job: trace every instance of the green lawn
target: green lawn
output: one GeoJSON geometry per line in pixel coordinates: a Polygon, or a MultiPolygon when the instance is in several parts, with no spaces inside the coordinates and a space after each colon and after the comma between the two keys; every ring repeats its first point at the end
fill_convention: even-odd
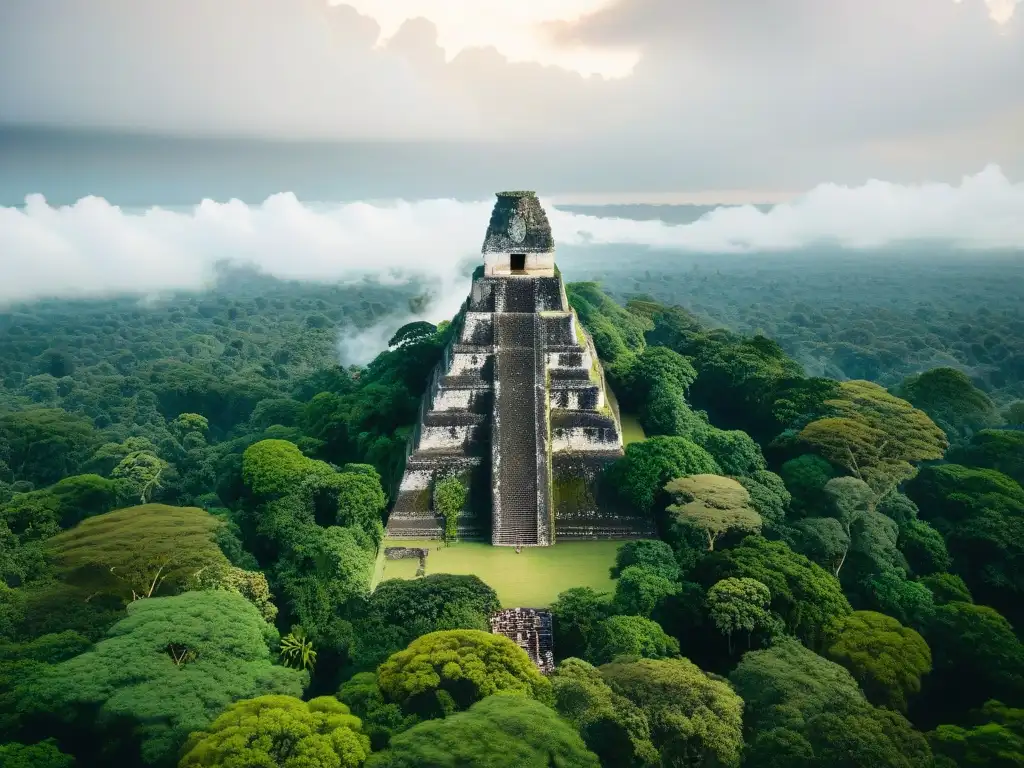
{"type": "Polygon", "coordinates": [[[645,433],[636,416],[621,413],[620,416],[623,440],[624,446],[629,445],[630,443],[642,441],[646,439],[645,433]]]}
{"type": "MultiPolygon", "coordinates": [[[[430,551],[427,560],[426,574],[447,573],[477,576],[497,591],[503,607],[546,607],[564,590],[577,586],[588,586],[600,591],[613,591],[615,586],[608,572],[615,560],[615,553],[622,542],[608,541],[558,543],[550,547],[523,548],[519,555],[511,547],[495,547],[487,543],[463,542],[445,548],[440,541],[396,541],[385,541],[384,546],[427,547],[430,551]]],[[[375,581],[394,578],[413,579],[418,563],[413,559],[379,562],[383,564],[375,575],[375,581]]]]}
{"type": "MultiPolygon", "coordinates": [[[[629,445],[630,443],[642,441],[646,439],[645,433],[636,416],[622,412],[619,407],[623,442],[624,446],[629,445]]],[[[610,387],[605,390],[611,404],[618,408],[618,401],[610,387]]]]}

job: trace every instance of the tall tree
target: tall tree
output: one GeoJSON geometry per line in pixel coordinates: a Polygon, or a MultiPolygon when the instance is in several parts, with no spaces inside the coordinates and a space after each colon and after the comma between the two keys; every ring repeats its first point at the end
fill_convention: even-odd
{"type": "Polygon", "coordinates": [[[600,668],[601,675],[614,692],[630,700],[643,712],[651,726],[651,739],[661,755],[662,765],[739,766],[743,742],[741,729],[743,702],[726,682],[711,677],[687,659],[642,659],[635,661],[614,662],[600,668]]]}
{"type": "Polygon", "coordinates": [[[435,507],[444,520],[444,536],[446,544],[452,542],[458,537],[458,518],[464,508],[468,494],[465,486],[457,477],[451,476],[438,481],[434,490],[435,507]]]}
{"type": "Polygon", "coordinates": [[[128,502],[137,501],[141,504],[146,504],[153,499],[154,495],[161,487],[161,478],[169,466],[168,462],[149,452],[139,451],[128,454],[112,471],[111,476],[118,484],[120,495],[128,502]]]}
{"type": "Polygon", "coordinates": [[[915,474],[915,463],[941,458],[949,444],[945,434],[925,413],[873,383],[865,381],[841,382],[839,395],[826,403],[834,415],[809,423],[799,434],[799,438],[827,459],[868,483],[879,497],[915,474]]]}
{"type": "Polygon", "coordinates": [[[347,706],[328,696],[318,697],[306,702],[294,697],[279,695],[266,695],[233,703],[206,728],[191,734],[183,749],[179,768],[221,768],[228,765],[245,765],[287,768],[292,765],[304,768],[360,768],[370,754],[369,738],[363,734],[361,720],[350,713],[347,706]]]}
{"type": "Polygon", "coordinates": [[[958,719],[969,709],[980,706],[989,699],[994,698],[1004,701],[1020,701],[1024,695],[1024,647],[1005,618],[990,607],[958,602],[951,602],[935,607],[933,616],[926,626],[924,635],[933,653],[933,673],[928,677],[922,699],[927,698],[929,713],[940,718],[940,722],[958,719]]]}
{"type": "Polygon", "coordinates": [[[440,630],[468,629],[489,630],[488,616],[500,609],[500,602],[495,591],[474,575],[431,574],[414,580],[389,579],[380,583],[369,596],[365,608],[355,622],[354,645],[348,652],[361,668],[374,669],[390,655],[403,649],[416,637],[440,630]]]}
{"type": "Polygon", "coordinates": [[[1021,599],[1024,595],[1024,571],[1018,566],[1024,557],[1024,488],[1010,478],[994,470],[968,468],[953,463],[923,468],[919,477],[907,485],[907,492],[920,508],[922,516],[944,536],[952,562],[952,570],[962,576],[979,602],[993,605],[1017,622],[1024,618],[1021,599]]]}
{"type": "Polygon", "coordinates": [[[782,620],[788,630],[813,646],[819,642],[825,626],[833,619],[851,613],[851,608],[841,589],[838,579],[807,558],[794,552],[783,542],[769,541],[759,536],[748,536],[737,546],[710,555],[699,564],[695,574],[700,583],[709,589],[715,583],[729,577],[754,579],[767,586],[771,594],[771,608],[782,620]]]}
{"type": "Polygon", "coordinates": [[[902,626],[895,618],[869,611],[857,611],[847,616],[836,619],[826,629],[824,656],[848,669],[861,686],[870,702],[906,713],[909,698],[921,690],[921,678],[931,670],[931,652],[923,638],[912,629],[902,626]]]}
{"type": "Polygon", "coordinates": [[[1024,485],[1024,424],[1016,429],[989,429],[980,431],[974,434],[969,444],[955,448],[947,454],[947,459],[951,462],[973,467],[996,470],[1012,478],[1020,484],[1024,485]]]}
{"type": "Polygon", "coordinates": [[[119,760],[133,763],[136,748],[146,766],[174,766],[180,746],[190,733],[205,728],[224,708],[238,698],[274,693],[298,696],[308,679],[307,674],[271,664],[270,650],[278,641],[277,633],[243,597],[223,591],[205,591],[139,601],[129,606],[128,615],[111,629],[108,637],[83,654],[56,665],[25,688],[21,704],[34,713],[47,713],[67,719],[79,731],[90,728],[94,740],[83,746],[98,764],[119,764],[119,760]],[[125,738],[125,722],[140,746],[125,738]]]}
{"type": "Polygon", "coordinates": [[[792,495],[792,510],[799,517],[820,515],[825,513],[827,501],[824,491],[825,484],[836,475],[836,471],[828,461],[814,454],[807,453],[787,461],[780,468],[779,473],[787,489],[792,495]]]}
{"type": "Polygon", "coordinates": [[[129,600],[172,594],[182,589],[187,581],[205,567],[227,564],[227,560],[215,542],[216,531],[225,523],[203,510],[153,504],[119,510],[90,518],[47,542],[47,548],[64,580],[97,593],[115,594],[129,600]]]}
{"type": "MultiPolygon", "coordinates": [[[[876,501],[875,493],[864,481],[854,477],[839,477],[828,481],[823,489],[829,501],[827,514],[839,521],[846,535],[847,541],[852,543],[854,526],[861,520],[873,511],[876,501]]],[[[839,575],[848,553],[844,553],[835,568],[835,574],[839,575]]]]}
{"type": "Polygon", "coordinates": [[[346,642],[349,634],[347,620],[342,618],[348,607],[367,595],[374,564],[372,545],[357,529],[334,526],[324,528],[308,523],[295,532],[292,546],[276,565],[275,579],[292,613],[317,645],[339,648],[346,642]]]}
{"type": "Polygon", "coordinates": [[[430,765],[434,768],[489,768],[496,765],[513,765],[517,768],[600,768],[598,757],[588,750],[580,736],[571,725],[542,703],[518,696],[489,696],[465,711],[453,714],[443,719],[427,721],[393,737],[387,750],[374,754],[366,764],[366,768],[419,768],[430,765]]]}
{"type": "Polygon", "coordinates": [[[936,757],[936,768],[1004,768],[1024,764],[1024,710],[1007,706],[995,700],[987,701],[981,709],[971,713],[969,726],[941,725],[929,734],[929,740],[936,757]]]}
{"type": "Polygon", "coordinates": [[[733,479],[711,474],[699,474],[675,479],[666,485],[665,490],[677,501],[666,509],[675,521],[692,525],[703,531],[707,539],[708,550],[712,552],[716,541],[730,531],[757,533],[761,528],[761,517],[750,504],[750,495],[740,483],[733,479]]]}
{"type": "Polygon", "coordinates": [[[758,766],[798,766],[808,768],[819,765],[833,765],[851,768],[931,768],[932,757],[925,738],[914,730],[903,716],[889,710],[871,707],[849,672],[842,667],[816,654],[793,639],[784,639],[765,650],[747,653],[728,678],[744,701],[744,727],[747,733],[746,763],[758,766]]]}
{"type": "Polygon", "coordinates": [[[624,569],[619,576],[613,600],[613,610],[626,615],[650,617],[661,602],[667,597],[678,592],[678,585],[668,579],[658,571],[645,566],[635,565],[624,569]]]}
{"type": "Polygon", "coordinates": [[[611,578],[618,578],[624,570],[631,566],[640,566],[657,573],[670,581],[676,581],[679,576],[679,566],[671,547],[663,541],[652,539],[643,539],[624,542],[617,550],[615,566],[611,568],[611,578]]]}
{"type": "Polygon", "coordinates": [[[556,656],[560,658],[584,657],[597,625],[611,614],[611,597],[606,593],[599,593],[589,587],[574,587],[559,594],[550,608],[553,618],[553,632],[556,656]]]}
{"type": "Polygon", "coordinates": [[[392,655],[378,670],[379,685],[386,698],[400,704],[406,711],[436,717],[466,709],[477,701],[496,693],[513,693],[533,697],[545,702],[552,701],[550,684],[522,649],[506,637],[475,630],[436,631],[416,639],[404,650],[392,655]]]}
{"type": "Polygon", "coordinates": [[[657,498],[665,483],[674,478],[686,475],[706,473],[716,473],[720,471],[714,459],[702,448],[682,437],[653,437],[643,441],[632,443],[626,447],[625,456],[613,464],[607,471],[608,480],[623,501],[639,511],[650,514],[654,512],[657,498]]]}
{"type": "Polygon", "coordinates": [[[667,635],[657,622],[638,616],[624,616],[620,615],[608,618],[599,623],[595,628],[587,654],[588,659],[596,664],[608,663],[619,657],[665,658],[679,656],[679,644],[677,640],[667,635]]]}
{"type": "Polygon", "coordinates": [[[634,768],[657,765],[660,756],[651,741],[651,727],[645,715],[637,706],[621,695],[615,694],[602,678],[600,671],[585,661],[575,658],[563,659],[551,676],[556,710],[577,728],[587,745],[599,758],[602,764],[634,768]]]}
{"type": "Polygon", "coordinates": [[[269,497],[284,495],[295,490],[301,481],[314,474],[333,474],[331,467],[326,463],[310,459],[304,455],[296,445],[284,440],[263,440],[248,447],[243,454],[242,469],[243,480],[252,492],[260,496],[269,497]]]}
{"type": "Polygon", "coordinates": [[[76,764],[75,758],[62,752],[51,739],[39,743],[28,745],[17,743],[0,744],[0,764],[6,768],[75,768],[76,764]]]}
{"type": "Polygon", "coordinates": [[[751,634],[758,629],[769,629],[772,623],[772,618],[768,609],[771,597],[768,587],[755,579],[747,578],[726,578],[714,584],[708,592],[707,599],[710,615],[719,631],[726,635],[730,656],[732,652],[732,633],[741,630],[747,633],[749,650],[751,634]]]}
{"type": "Polygon", "coordinates": [[[966,374],[953,368],[940,367],[906,378],[894,389],[894,393],[928,414],[945,433],[950,442],[954,444],[969,440],[973,434],[983,429],[999,425],[1001,420],[998,410],[988,395],[974,385],[966,374]]]}
{"type": "Polygon", "coordinates": [[[26,480],[38,485],[48,485],[74,473],[90,453],[96,442],[96,432],[91,421],[56,408],[45,408],[19,411],[0,415],[0,441],[5,447],[6,457],[2,457],[16,479],[26,480]]]}

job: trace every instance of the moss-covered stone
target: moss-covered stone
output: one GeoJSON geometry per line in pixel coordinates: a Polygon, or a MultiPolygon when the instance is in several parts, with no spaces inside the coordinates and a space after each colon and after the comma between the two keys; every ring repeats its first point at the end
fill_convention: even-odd
{"type": "Polygon", "coordinates": [[[593,490],[593,484],[588,482],[586,478],[578,476],[571,477],[553,477],[553,493],[556,516],[573,517],[591,512],[596,507],[596,500],[593,490]]]}
{"type": "Polygon", "coordinates": [[[484,252],[548,253],[554,250],[554,242],[547,217],[534,192],[524,191],[497,192],[497,201],[492,212],[483,247],[484,252]],[[515,218],[520,218],[525,226],[525,235],[521,242],[514,242],[509,235],[510,225],[515,218]]]}

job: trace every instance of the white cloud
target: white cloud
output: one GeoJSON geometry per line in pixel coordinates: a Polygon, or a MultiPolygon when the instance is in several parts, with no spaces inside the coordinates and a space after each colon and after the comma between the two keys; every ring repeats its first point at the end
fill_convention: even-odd
{"type": "Polygon", "coordinates": [[[389,206],[364,204],[320,205],[301,203],[290,192],[273,196],[255,207],[235,200],[223,204],[206,200],[187,212],[155,208],[137,212],[122,209],[96,197],[86,197],[71,206],[51,207],[39,194],[28,197],[24,209],[0,208],[0,300],[52,295],[71,296],[126,291],[199,288],[211,281],[218,261],[252,264],[269,274],[288,279],[325,280],[357,279],[367,273],[391,280],[410,270],[436,278],[450,272],[457,256],[476,251],[483,237],[476,223],[488,216],[488,204],[467,205],[444,200],[411,203],[399,202],[389,206]]]}
{"type": "MultiPolygon", "coordinates": [[[[366,363],[380,350],[397,327],[416,318],[436,322],[454,315],[466,295],[465,264],[478,258],[492,201],[469,203],[441,199],[414,202],[329,204],[303,203],[287,192],[253,206],[234,200],[223,204],[207,200],[189,210],[124,210],[96,197],[83,198],[72,206],[52,207],[39,195],[29,197],[24,208],[0,207],[0,303],[34,298],[99,296],[117,293],[157,294],[170,290],[203,289],[213,281],[219,261],[251,265],[280,278],[319,281],[362,280],[368,276],[385,282],[422,282],[436,298],[422,314],[399,313],[366,330],[343,332],[338,345],[343,363],[366,363]]],[[[797,199],[762,211],[750,206],[722,206],[689,225],[577,215],[547,206],[556,241],[565,245],[624,244],[694,252],[750,252],[797,249],[828,239],[850,249],[878,247],[903,241],[931,239],[965,249],[1024,248],[1024,184],[1012,184],[995,165],[958,184],[899,185],[875,180],[855,188],[823,183],[797,199]]]]}
{"type": "MultiPolygon", "coordinates": [[[[459,267],[478,257],[492,203],[442,200],[380,204],[309,204],[289,193],[272,196],[259,205],[205,201],[188,211],[154,208],[137,212],[124,210],[92,196],[71,206],[52,208],[40,195],[28,198],[25,208],[0,208],[0,302],[46,296],[79,296],[201,288],[212,281],[219,261],[251,264],[276,277],[322,281],[357,280],[368,274],[386,280],[429,279],[446,299],[432,308],[433,321],[451,315],[466,294],[459,267]]],[[[995,165],[957,184],[900,185],[875,180],[856,188],[822,184],[799,198],[762,212],[750,206],[720,207],[689,225],[584,216],[548,208],[556,241],[565,244],[626,244],[692,251],[722,252],[794,249],[831,239],[848,248],[868,248],[907,240],[934,239],[962,248],[1024,248],[1024,184],[1012,184],[995,165]]]]}
{"type": "MultiPolygon", "coordinates": [[[[990,18],[998,24],[1003,25],[1008,24],[1014,15],[1016,7],[1023,0],[984,0],[989,12],[990,18]]],[[[957,3],[961,3],[963,0],[953,0],[957,3]]]]}
{"type": "Polygon", "coordinates": [[[796,249],[827,240],[852,249],[880,247],[893,243],[926,239],[940,241],[963,249],[1024,248],[1024,184],[1012,184],[997,166],[990,165],[978,174],[965,177],[959,185],[937,184],[903,185],[874,180],[856,188],[823,183],[797,199],[776,205],[764,212],[752,206],[722,206],[689,225],[671,226],[656,221],[628,222],[610,219],[593,219],[589,221],[557,212],[552,217],[556,232],[564,241],[587,234],[594,243],[626,243],[691,251],[722,252],[796,249]]]}
{"type": "Polygon", "coordinates": [[[639,58],[639,51],[609,49],[598,47],[556,45],[544,31],[547,24],[573,22],[613,5],[614,0],[541,0],[537,2],[509,2],[505,0],[474,0],[474,12],[467,14],[465,0],[329,0],[332,5],[347,5],[378,22],[383,40],[391,39],[407,20],[427,18],[437,27],[437,43],[445,52],[448,61],[465,49],[491,47],[513,62],[534,62],[562,67],[585,75],[598,74],[610,77],[621,77],[629,74],[639,58]]]}

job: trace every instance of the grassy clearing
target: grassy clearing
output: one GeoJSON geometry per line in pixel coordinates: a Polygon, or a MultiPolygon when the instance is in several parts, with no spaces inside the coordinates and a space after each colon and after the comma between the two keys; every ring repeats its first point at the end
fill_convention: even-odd
{"type": "Polygon", "coordinates": [[[645,433],[636,416],[624,414],[620,414],[621,425],[623,441],[624,446],[634,442],[639,442],[646,439],[645,433]]]}
{"type": "Polygon", "coordinates": [[[606,390],[606,394],[610,404],[619,409],[623,443],[624,447],[630,443],[642,441],[646,439],[645,433],[636,416],[622,412],[614,393],[609,386],[606,390]]]}
{"type": "MultiPolygon", "coordinates": [[[[495,547],[487,543],[461,542],[445,548],[439,541],[396,541],[385,541],[385,546],[427,547],[430,551],[427,560],[426,574],[447,573],[477,576],[497,591],[503,607],[546,607],[564,590],[578,586],[609,592],[614,591],[614,583],[609,574],[620,542],[610,541],[558,543],[551,547],[524,548],[518,555],[511,547],[495,547]]],[[[414,558],[395,561],[383,561],[382,579],[413,579],[418,563],[414,558]]]]}
{"type": "Polygon", "coordinates": [[[378,550],[374,568],[370,583],[370,590],[375,589],[377,584],[382,580],[385,562],[384,550],[384,546],[380,546],[378,550]]]}

